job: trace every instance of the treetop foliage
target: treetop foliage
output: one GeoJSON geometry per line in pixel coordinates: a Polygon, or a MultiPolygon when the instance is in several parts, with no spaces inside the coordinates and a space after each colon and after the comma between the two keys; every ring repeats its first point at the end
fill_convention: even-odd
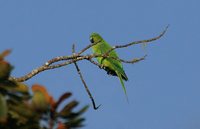
{"type": "Polygon", "coordinates": [[[0,54],[0,128],[5,129],[11,129],[15,128],[20,129],[51,129],[55,128],[60,129],[67,129],[84,126],[83,125],[84,118],[81,115],[88,109],[88,105],[83,107],[77,111],[73,110],[78,106],[79,102],[75,100],[68,100],[73,93],[67,92],[62,94],[58,100],[54,100],[54,99],[48,92],[45,87],[38,84],[32,85],[31,89],[25,84],[21,82],[18,82],[14,80],[9,80],[10,74],[13,69],[13,67],[10,63],[5,60],[5,57],[10,54],[10,50],[6,50],[0,54]],[[70,101],[62,107],[61,110],[58,110],[58,107],[62,104],[66,100],[70,101]],[[31,90],[32,92],[34,94],[31,94],[31,90]]]}

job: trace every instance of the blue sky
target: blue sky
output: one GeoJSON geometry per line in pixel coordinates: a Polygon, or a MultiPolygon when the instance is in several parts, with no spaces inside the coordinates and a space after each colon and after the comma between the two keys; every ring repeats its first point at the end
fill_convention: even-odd
{"type": "MultiPolygon", "coordinates": [[[[56,56],[70,55],[72,43],[76,43],[77,51],[89,44],[89,35],[93,32],[98,32],[112,45],[123,44],[138,40],[147,39],[158,35],[164,29],[167,24],[171,25],[165,36],[151,44],[147,45],[146,50],[148,55],[146,60],[133,65],[128,64],[124,64],[124,68],[129,78],[129,82],[125,82],[127,89],[129,100],[129,105],[126,100],[120,84],[116,77],[110,77],[103,71],[86,61],[78,62],[87,83],[95,99],[97,104],[102,104],[101,108],[95,112],[91,107],[84,115],[86,118],[84,129],[195,129],[200,128],[200,91],[199,70],[200,62],[199,58],[200,38],[200,15],[199,0],[166,0],[153,0],[149,1],[145,0],[103,0],[99,1],[95,0],[65,0],[55,1],[51,0],[41,1],[37,0],[31,1],[30,0],[12,1],[0,0],[0,51],[10,48],[13,50],[11,55],[7,58],[15,67],[12,75],[18,77],[41,65],[46,61],[56,56]]],[[[30,84],[38,83],[46,86],[51,94],[56,98],[63,93],[67,91],[73,92],[72,99],[76,99],[81,102],[80,106],[91,103],[86,93],[73,65],[45,72],[43,72],[25,83],[30,84]]],[[[140,44],[126,49],[121,49],[117,51],[121,58],[130,59],[134,57],[142,57],[145,53],[140,44]]],[[[89,49],[86,54],[92,53],[89,49]]]]}

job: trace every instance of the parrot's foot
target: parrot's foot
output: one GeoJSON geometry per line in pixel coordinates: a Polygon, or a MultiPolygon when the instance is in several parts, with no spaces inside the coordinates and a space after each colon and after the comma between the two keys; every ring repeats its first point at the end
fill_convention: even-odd
{"type": "Polygon", "coordinates": [[[105,69],[106,67],[102,65],[100,65],[99,68],[101,69],[105,69]]]}

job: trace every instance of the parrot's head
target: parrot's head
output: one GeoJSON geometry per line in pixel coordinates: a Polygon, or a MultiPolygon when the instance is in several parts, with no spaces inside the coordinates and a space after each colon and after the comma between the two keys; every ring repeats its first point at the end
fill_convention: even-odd
{"type": "Polygon", "coordinates": [[[97,43],[102,41],[104,39],[97,33],[92,33],[90,36],[90,42],[93,43],[97,43]]]}

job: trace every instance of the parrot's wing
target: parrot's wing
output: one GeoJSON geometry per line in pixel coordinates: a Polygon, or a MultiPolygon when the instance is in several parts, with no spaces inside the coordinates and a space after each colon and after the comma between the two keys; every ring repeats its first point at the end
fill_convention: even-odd
{"type": "Polygon", "coordinates": [[[122,63],[112,59],[113,65],[114,65],[116,70],[121,74],[122,78],[126,81],[128,80],[128,78],[126,74],[123,69],[123,68],[121,64],[122,63]]]}
{"type": "MultiPolygon", "coordinates": [[[[106,58],[114,65],[115,69],[117,69],[118,73],[119,71],[120,73],[121,74],[123,79],[126,81],[128,80],[128,78],[123,69],[123,67],[120,61],[109,58],[110,59],[106,58]]],[[[114,50],[110,52],[109,55],[110,57],[119,58],[115,50],[114,50]]],[[[105,44],[106,51],[102,51],[105,52],[106,52],[112,48],[107,42],[104,42],[105,44]]],[[[113,71],[109,72],[113,75],[115,75],[113,71]]]]}

